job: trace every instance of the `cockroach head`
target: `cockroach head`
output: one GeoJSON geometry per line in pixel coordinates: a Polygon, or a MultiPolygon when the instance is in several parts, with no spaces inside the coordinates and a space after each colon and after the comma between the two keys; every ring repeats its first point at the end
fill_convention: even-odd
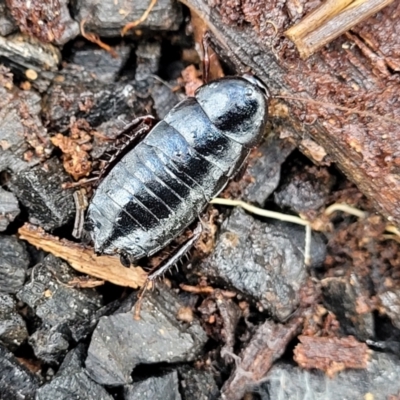
{"type": "Polygon", "coordinates": [[[267,119],[268,109],[268,100],[266,87],[257,79],[251,80],[244,77],[229,77],[216,80],[202,86],[196,91],[195,96],[198,102],[210,120],[224,135],[248,148],[252,147],[258,143],[264,131],[267,119]]]}

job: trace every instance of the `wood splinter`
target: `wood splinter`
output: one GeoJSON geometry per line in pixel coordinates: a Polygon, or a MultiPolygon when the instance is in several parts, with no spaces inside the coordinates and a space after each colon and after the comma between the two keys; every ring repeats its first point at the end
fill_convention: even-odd
{"type": "Polygon", "coordinates": [[[305,17],[297,24],[287,30],[285,34],[288,38],[294,42],[300,54],[301,58],[305,59],[342,34],[349,30],[362,21],[375,14],[383,8],[393,2],[393,0],[326,0],[323,4],[305,17]]]}

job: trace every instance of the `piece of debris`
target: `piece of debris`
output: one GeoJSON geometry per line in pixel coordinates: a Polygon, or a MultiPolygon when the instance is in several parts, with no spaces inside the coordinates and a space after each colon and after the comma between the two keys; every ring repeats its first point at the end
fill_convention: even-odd
{"type": "Polygon", "coordinates": [[[301,341],[296,347],[294,351],[294,359],[302,368],[309,369],[317,368],[324,371],[328,376],[332,377],[337,373],[347,368],[363,369],[367,367],[367,363],[371,354],[368,347],[365,343],[358,342],[354,337],[350,336],[341,338],[333,337],[312,337],[301,335],[297,338],[301,341]]]}
{"type": "Polygon", "coordinates": [[[37,389],[39,385],[39,380],[37,376],[32,373],[10,352],[0,345],[0,398],[5,399],[16,399],[33,400],[37,389]]]}
{"type": "Polygon", "coordinates": [[[109,256],[97,256],[94,252],[92,248],[88,248],[65,239],[61,240],[44,232],[44,230],[28,224],[26,224],[18,230],[21,239],[25,240],[34,246],[50,253],[65,260],[77,271],[121,286],[135,288],[141,287],[145,282],[147,274],[139,267],[133,267],[127,268],[121,265],[119,257],[109,256]]]}
{"type": "Polygon", "coordinates": [[[235,360],[236,366],[229,379],[227,380],[222,388],[222,394],[221,398],[225,400],[241,400],[244,395],[262,382],[275,361],[281,357],[290,341],[297,336],[301,329],[302,323],[302,318],[295,317],[294,319],[284,325],[275,323],[271,321],[267,321],[258,327],[255,333],[248,344],[243,350],[239,356],[231,355],[235,360]]]}

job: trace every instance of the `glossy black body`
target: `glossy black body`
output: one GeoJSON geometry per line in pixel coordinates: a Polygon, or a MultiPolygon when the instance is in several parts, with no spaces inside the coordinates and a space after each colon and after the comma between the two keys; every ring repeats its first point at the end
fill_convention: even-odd
{"type": "Polygon", "coordinates": [[[88,220],[96,252],[109,254],[122,253],[129,255],[131,260],[154,254],[183,232],[193,220],[197,218],[208,202],[220,192],[244,163],[252,147],[258,143],[264,132],[267,119],[268,97],[258,86],[243,78],[236,77],[217,80],[201,86],[193,98],[187,98],[172,109],[163,120],[158,123],[145,138],[122,158],[106,176],[97,189],[88,209],[88,220]]]}

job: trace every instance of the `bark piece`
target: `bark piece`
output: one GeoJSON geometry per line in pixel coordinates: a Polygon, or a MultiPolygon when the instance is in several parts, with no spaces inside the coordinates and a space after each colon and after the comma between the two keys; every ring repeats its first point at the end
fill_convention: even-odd
{"type": "Polygon", "coordinates": [[[294,359],[302,368],[309,369],[315,368],[325,371],[330,378],[337,373],[347,368],[363,369],[367,368],[367,363],[369,359],[370,353],[366,344],[358,342],[353,336],[340,338],[330,337],[311,337],[299,335],[300,344],[295,347],[294,354],[294,359]]]}
{"type": "Polygon", "coordinates": [[[222,394],[221,398],[225,400],[238,400],[242,399],[246,392],[249,391],[263,380],[275,361],[283,354],[288,344],[301,330],[302,323],[300,318],[296,318],[285,325],[280,324],[276,324],[271,321],[267,321],[258,328],[246,348],[242,351],[241,355],[236,362],[236,367],[230,377],[225,383],[222,389],[222,394]]]}
{"type": "Polygon", "coordinates": [[[74,399],[97,400],[112,400],[113,398],[105,389],[90,379],[84,368],[84,364],[85,350],[81,344],[77,347],[68,353],[53,380],[47,384],[38,389],[36,395],[35,400],[69,400],[74,399]]]}
{"type": "Polygon", "coordinates": [[[378,295],[381,305],[381,311],[385,312],[389,317],[396,328],[400,329],[400,289],[391,289],[393,290],[388,290],[378,295]]]}
{"type": "Polygon", "coordinates": [[[338,38],[308,61],[300,60],[294,45],[280,34],[287,28],[317,5],[303,0],[296,2],[297,7],[286,8],[286,4],[277,0],[265,2],[263,6],[250,2],[239,3],[236,21],[245,20],[251,24],[238,28],[237,23],[225,24],[218,10],[226,17],[221,5],[212,9],[205,0],[182,0],[205,20],[220,46],[219,54],[228,61],[233,59],[249,67],[261,79],[268,84],[274,95],[281,94],[321,101],[367,112],[367,114],[346,112],[324,105],[291,100],[285,100],[290,106],[286,115],[270,116],[277,131],[300,144],[303,139],[311,139],[323,148],[329,156],[374,204],[377,209],[396,223],[400,224],[400,188],[398,144],[400,140],[400,100],[397,95],[400,89],[400,78],[390,70],[390,65],[398,65],[398,54],[390,49],[399,48],[400,38],[397,21],[400,4],[395,2],[381,10],[377,15],[360,24],[354,31],[363,33],[360,41],[354,35],[338,38]],[[279,34],[274,33],[274,24],[279,34]],[[373,38],[370,46],[369,36],[373,38]]]}

